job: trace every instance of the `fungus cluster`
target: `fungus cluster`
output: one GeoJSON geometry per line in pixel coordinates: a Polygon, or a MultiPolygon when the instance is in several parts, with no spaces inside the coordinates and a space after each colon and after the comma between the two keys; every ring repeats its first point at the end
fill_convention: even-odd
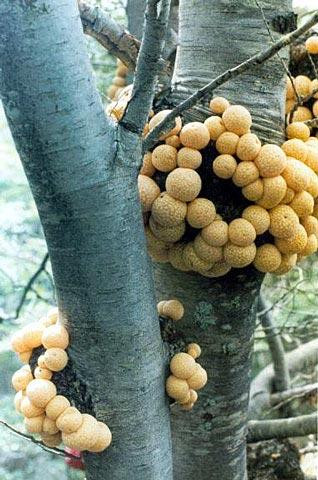
{"type": "MultiPolygon", "coordinates": [[[[188,411],[192,409],[198,398],[197,391],[204,387],[207,382],[207,373],[203,367],[195,361],[201,354],[201,349],[199,345],[195,343],[190,343],[187,347],[186,352],[180,352],[174,355],[170,362],[170,368],[171,374],[166,381],[166,391],[169,397],[173,398],[180,405],[182,409],[188,411]]],[[[162,317],[168,318],[175,322],[181,320],[184,314],[184,308],[181,302],[177,299],[161,300],[157,305],[158,315],[162,317]]]]}
{"type": "MultiPolygon", "coordinates": [[[[287,123],[289,124],[309,121],[318,116],[318,79],[316,78],[312,80],[306,75],[299,75],[294,78],[287,77],[285,112],[287,116],[287,123]],[[296,94],[301,101],[299,106],[297,102],[296,94]]],[[[289,130],[295,133],[295,128],[298,129],[296,138],[298,138],[310,144],[317,141],[317,136],[311,136],[310,129],[305,129],[306,125],[304,123],[302,129],[298,126],[289,130]]],[[[316,39],[314,43],[318,44],[318,36],[314,37],[310,37],[316,39]]],[[[289,132],[286,132],[289,139],[289,132]]],[[[313,131],[318,131],[314,129],[313,131]]]]}
{"type": "Polygon", "coordinates": [[[166,381],[166,393],[179,404],[183,410],[191,410],[198,399],[197,391],[204,387],[207,382],[207,374],[205,370],[196,360],[201,355],[201,349],[197,343],[192,343],[187,346],[187,353],[181,352],[174,355],[170,362],[170,368],[171,374],[166,381]]]}
{"type": "MultiPolygon", "coordinates": [[[[240,105],[231,105],[225,98],[217,97],[209,102],[212,115],[203,122],[192,122],[182,125],[181,118],[177,118],[173,129],[164,135],[153,149],[145,154],[138,181],[138,186],[144,218],[148,251],[155,261],[168,262],[178,270],[197,272],[208,277],[221,277],[234,268],[243,268],[251,264],[259,271],[280,274],[287,273],[300,259],[317,251],[318,227],[317,213],[318,181],[318,138],[310,136],[310,128],[301,121],[291,123],[286,130],[287,139],[280,147],[274,144],[262,144],[257,135],[251,132],[252,119],[248,110],[240,105]],[[241,217],[230,219],[221,218],[213,201],[205,197],[207,176],[217,177],[222,181],[231,181],[251,204],[242,210],[241,217]],[[205,165],[209,162],[208,169],[200,170],[204,158],[205,165]]],[[[159,112],[151,118],[147,128],[151,131],[170,111],[166,110],[159,112]]]]}
{"type": "Polygon", "coordinates": [[[14,400],[16,410],[24,416],[25,429],[32,434],[40,434],[43,443],[51,447],[57,446],[62,442],[68,447],[80,451],[101,452],[110,445],[112,436],[107,424],[98,421],[91,415],[81,413],[78,409],[71,405],[67,398],[58,394],[57,388],[52,379],[53,373],[62,371],[68,363],[68,356],[66,350],[69,344],[69,335],[67,330],[59,319],[58,310],[54,308],[48,315],[38,321],[27,325],[21,330],[14,334],[11,341],[12,348],[25,365],[13,374],[12,384],[17,393],[14,400]],[[39,356],[36,367],[32,373],[29,363],[33,350],[41,346],[45,347],[45,352],[39,356]]]}
{"type": "Polygon", "coordinates": [[[112,100],[116,100],[127,84],[126,78],[128,73],[128,67],[119,59],[117,59],[117,67],[115,73],[115,75],[109,88],[107,92],[107,96],[112,100]]]}

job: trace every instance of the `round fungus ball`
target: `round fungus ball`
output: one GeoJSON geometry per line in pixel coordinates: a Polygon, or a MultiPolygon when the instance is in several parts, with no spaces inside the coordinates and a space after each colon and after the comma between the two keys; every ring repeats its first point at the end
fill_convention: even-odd
{"type": "Polygon", "coordinates": [[[25,417],[30,418],[39,416],[44,414],[44,412],[43,408],[35,406],[30,400],[27,396],[24,396],[21,401],[20,406],[20,411],[25,417]]]}
{"type": "Polygon", "coordinates": [[[48,327],[44,330],[42,337],[42,344],[46,349],[54,347],[64,349],[68,348],[69,342],[69,336],[68,332],[64,326],[60,324],[56,324],[48,327]]]}
{"type": "Polygon", "coordinates": [[[312,234],[316,234],[314,235],[318,236],[318,220],[313,215],[309,215],[302,218],[301,219],[301,223],[304,227],[308,236],[312,234]]]}
{"type": "Polygon", "coordinates": [[[197,169],[201,164],[202,162],[202,156],[200,152],[200,151],[193,148],[185,147],[183,147],[178,151],[177,156],[177,163],[178,167],[197,169]]]}
{"type": "Polygon", "coordinates": [[[221,118],[217,116],[210,116],[205,120],[204,124],[208,129],[210,137],[211,140],[216,141],[220,136],[220,135],[226,131],[226,129],[223,122],[221,118]]]}
{"type": "Polygon", "coordinates": [[[201,354],[201,348],[198,344],[194,343],[190,343],[187,347],[187,353],[193,357],[195,359],[199,358],[201,354]]]}
{"type": "Polygon", "coordinates": [[[313,254],[317,252],[317,248],[318,244],[317,237],[315,234],[312,234],[308,236],[307,242],[305,248],[301,251],[301,255],[306,256],[312,255],[313,254]]]}
{"type": "Polygon", "coordinates": [[[44,414],[38,416],[27,418],[29,417],[25,417],[24,422],[25,427],[28,432],[31,433],[41,433],[43,430],[43,424],[45,416],[44,414]]]}
{"type": "Polygon", "coordinates": [[[305,43],[306,49],[309,54],[316,55],[318,54],[318,36],[316,35],[312,35],[307,39],[305,43]]]}
{"type": "Polygon", "coordinates": [[[102,422],[97,422],[96,440],[93,446],[89,448],[90,453],[91,452],[98,453],[108,448],[111,443],[112,439],[112,435],[110,430],[106,424],[102,422]]]}
{"type": "Polygon", "coordinates": [[[176,148],[179,148],[181,145],[180,139],[178,135],[172,135],[165,139],[165,142],[166,144],[176,148]]]}
{"type": "MultiPolygon", "coordinates": [[[[313,117],[311,110],[307,107],[303,106],[298,106],[296,110],[294,111],[292,119],[293,122],[303,122],[309,120],[311,120],[313,117]]],[[[288,117],[287,120],[290,120],[288,117]]]]}
{"type": "Polygon", "coordinates": [[[32,374],[30,370],[25,368],[26,367],[22,367],[22,368],[18,370],[13,374],[12,378],[12,382],[13,388],[17,391],[21,390],[25,390],[30,383],[33,379],[33,378],[32,374]]]}
{"type": "Polygon", "coordinates": [[[29,361],[32,355],[32,350],[28,350],[30,351],[22,352],[17,354],[20,361],[25,364],[29,363],[29,361]]]}
{"type": "MultiPolygon", "coordinates": [[[[156,126],[158,126],[171,111],[172,110],[164,110],[160,111],[151,118],[149,122],[149,131],[153,130],[156,126]]],[[[170,131],[165,134],[161,135],[160,140],[163,140],[173,135],[177,135],[180,131],[182,126],[181,118],[177,117],[175,120],[175,125],[170,131]]]]}
{"type": "Polygon", "coordinates": [[[290,204],[290,207],[295,211],[298,216],[298,217],[302,217],[307,216],[312,214],[314,207],[314,200],[312,196],[307,192],[303,191],[296,194],[290,204]]]}
{"type": "Polygon", "coordinates": [[[175,375],[171,375],[167,378],[166,383],[166,391],[168,395],[172,398],[176,400],[181,400],[181,401],[185,398],[187,398],[189,391],[189,386],[186,380],[181,379],[174,376],[175,375]]]}
{"type": "Polygon", "coordinates": [[[156,199],[153,203],[151,213],[153,218],[155,222],[161,225],[168,226],[168,227],[178,225],[183,222],[186,216],[187,212],[187,205],[186,203],[172,197],[166,192],[162,192],[156,199]]]}
{"type": "Polygon", "coordinates": [[[196,390],[200,390],[201,389],[206,385],[207,381],[207,373],[204,368],[200,365],[196,363],[195,366],[195,370],[193,374],[187,380],[188,385],[190,389],[196,390]]]}
{"type": "Polygon", "coordinates": [[[316,148],[311,147],[307,147],[307,156],[305,160],[304,161],[305,164],[317,174],[318,172],[318,149],[316,148]]]}
{"type": "Polygon", "coordinates": [[[254,162],[246,161],[241,161],[238,165],[233,175],[232,180],[235,185],[239,187],[244,187],[250,184],[256,180],[259,176],[259,171],[257,167],[254,162]]]}
{"type": "Polygon", "coordinates": [[[210,134],[208,129],[206,125],[200,122],[191,122],[183,126],[180,133],[180,140],[183,145],[187,147],[199,150],[205,148],[208,144],[210,140],[210,134]]]}
{"type": "Polygon", "coordinates": [[[237,146],[236,154],[239,159],[245,161],[252,161],[256,158],[259,153],[261,149],[261,143],[257,135],[251,133],[247,133],[242,135],[239,140],[237,146]]]}
{"type": "Polygon", "coordinates": [[[80,451],[87,450],[93,447],[96,441],[96,435],[99,429],[97,421],[94,417],[88,414],[82,414],[83,421],[79,429],[72,433],[62,433],[62,439],[64,444],[69,447],[80,451]]]}
{"type": "Polygon", "coordinates": [[[294,80],[294,84],[297,92],[299,96],[304,97],[308,96],[311,92],[311,81],[307,76],[303,75],[298,75],[294,80]]]}
{"type": "Polygon", "coordinates": [[[152,159],[152,153],[150,152],[146,152],[146,153],[143,157],[143,163],[140,172],[141,175],[146,175],[144,176],[152,177],[155,172],[155,167],[153,166],[152,159]]]}
{"type": "Polygon", "coordinates": [[[275,177],[281,174],[284,169],[286,165],[286,156],[282,149],[276,145],[272,144],[267,144],[262,146],[258,155],[255,160],[255,162],[259,170],[260,175],[263,177],[275,177]]]}
{"type": "Polygon", "coordinates": [[[149,225],[151,230],[155,237],[164,242],[176,242],[184,235],[185,231],[185,222],[180,223],[180,224],[169,227],[163,226],[155,222],[152,215],[149,220],[149,225]]]}
{"type": "Polygon", "coordinates": [[[45,317],[40,320],[40,324],[41,323],[46,327],[47,327],[54,324],[58,322],[59,318],[59,312],[57,307],[54,307],[50,309],[45,317]]]}
{"type": "Polygon", "coordinates": [[[282,175],[286,182],[289,188],[290,188],[296,192],[300,192],[306,189],[308,185],[309,181],[308,175],[307,175],[305,167],[302,162],[298,160],[291,157],[287,157],[287,163],[286,167],[282,173],[282,175]]]}
{"type": "Polygon", "coordinates": [[[192,227],[197,229],[202,228],[210,224],[214,220],[216,212],[215,206],[214,206],[213,202],[205,198],[197,198],[188,204],[187,211],[186,220],[192,227]]]}
{"type": "Polygon", "coordinates": [[[222,115],[222,119],[227,130],[236,134],[240,136],[248,133],[252,125],[252,119],[249,111],[244,107],[240,105],[232,105],[227,108],[222,115]]]}
{"type": "Polygon", "coordinates": [[[223,260],[213,264],[211,268],[208,270],[200,273],[204,276],[208,278],[217,278],[225,275],[230,271],[232,267],[229,265],[223,260]]]}
{"type": "Polygon", "coordinates": [[[27,347],[25,350],[31,350],[31,349],[39,347],[41,345],[42,341],[41,342],[43,332],[45,327],[40,323],[39,322],[35,322],[27,325],[22,329],[23,335],[23,340],[27,347]]]}
{"type": "Polygon", "coordinates": [[[158,146],[153,150],[152,155],[152,163],[154,167],[158,170],[162,172],[169,172],[175,169],[177,165],[177,148],[164,144],[158,146]]]}
{"type": "Polygon", "coordinates": [[[65,397],[61,395],[57,395],[51,399],[48,403],[45,408],[46,416],[51,419],[56,420],[69,406],[70,408],[70,403],[68,399],[65,397]]]}
{"type": "Polygon", "coordinates": [[[195,371],[196,367],[196,363],[193,357],[187,353],[180,352],[173,356],[170,363],[170,369],[172,374],[177,378],[185,380],[192,376],[195,371]]]}
{"type": "Polygon", "coordinates": [[[221,154],[224,154],[235,155],[239,139],[239,136],[232,132],[226,131],[223,133],[217,138],[216,143],[216,147],[217,151],[221,154]]]}
{"type": "Polygon", "coordinates": [[[74,432],[78,430],[82,424],[83,420],[83,416],[78,410],[77,408],[70,406],[65,409],[56,419],[56,425],[61,432],[69,434],[74,432]]]}
{"type": "Polygon", "coordinates": [[[216,220],[206,227],[202,229],[201,234],[204,241],[208,244],[215,247],[219,247],[225,245],[227,242],[229,237],[228,234],[228,224],[222,220],[216,220]]]}
{"type": "Polygon", "coordinates": [[[138,188],[140,200],[143,212],[147,212],[151,210],[152,205],[154,201],[160,194],[160,189],[154,180],[153,180],[147,176],[143,175],[138,175],[138,188]]]}
{"type": "Polygon", "coordinates": [[[210,101],[209,106],[209,107],[213,114],[222,115],[225,111],[230,105],[229,101],[226,98],[222,97],[215,97],[210,101]]]}
{"type": "Polygon", "coordinates": [[[283,177],[279,175],[275,177],[265,178],[263,180],[263,195],[260,200],[256,203],[266,209],[272,208],[278,205],[284,197],[287,190],[287,186],[286,182],[283,177]]]}
{"type": "Polygon", "coordinates": [[[18,413],[21,413],[21,405],[22,401],[25,397],[25,396],[22,390],[20,390],[15,394],[14,399],[14,404],[15,408],[18,413]]]}
{"type": "Polygon", "coordinates": [[[259,178],[258,179],[242,188],[242,193],[245,198],[251,201],[257,201],[261,199],[263,195],[264,191],[264,187],[263,180],[259,178]]]}
{"type": "Polygon", "coordinates": [[[52,377],[52,371],[46,368],[38,367],[36,367],[34,371],[34,377],[37,379],[45,379],[50,380],[52,377]]]}
{"type": "Polygon", "coordinates": [[[186,265],[189,269],[195,271],[199,272],[209,270],[212,265],[212,262],[208,262],[199,257],[194,249],[194,245],[192,241],[186,244],[186,245],[183,252],[183,258],[186,265]]]}
{"type": "Polygon", "coordinates": [[[305,162],[307,155],[307,150],[308,148],[306,144],[301,140],[297,138],[293,138],[284,142],[282,145],[282,149],[288,157],[296,158],[298,160],[305,162]]]}
{"type": "Polygon", "coordinates": [[[196,253],[198,257],[208,263],[214,263],[222,260],[223,256],[223,252],[222,247],[217,247],[209,245],[202,237],[201,234],[198,234],[195,239],[193,243],[194,252],[196,253]]]}
{"type": "Polygon", "coordinates": [[[294,122],[290,124],[289,124],[286,129],[286,134],[289,139],[299,139],[303,141],[305,141],[309,139],[310,135],[310,130],[308,126],[302,122],[294,122]]]}
{"type": "Polygon", "coordinates": [[[267,243],[257,248],[256,255],[254,261],[254,265],[256,269],[260,271],[265,273],[270,272],[274,272],[280,266],[281,260],[281,253],[275,245],[267,243]]]}
{"type": "Polygon", "coordinates": [[[230,222],[228,231],[229,239],[234,245],[243,246],[241,247],[247,246],[253,243],[256,237],[256,232],[254,226],[247,220],[243,218],[238,218],[230,222]]]}
{"type": "Polygon", "coordinates": [[[171,299],[173,300],[169,300],[165,301],[162,307],[162,315],[166,317],[170,318],[174,321],[180,321],[184,314],[184,308],[182,304],[179,300],[175,299],[171,299]]]}
{"type": "Polygon", "coordinates": [[[288,238],[294,235],[299,224],[299,218],[295,212],[290,206],[286,205],[279,205],[270,210],[270,233],[276,237],[281,238],[288,238]]]}
{"type": "Polygon", "coordinates": [[[227,264],[235,268],[243,268],[247,266],[252,263],[255,257],[256,253],[256,247],[254,243],[247,246],[239,246],[229,242],[225,245],[224,250],[224,258],[227,264]]]}
{"type": "Polygon", "coordinates": [[[34,405],[40,407],[44,408],[52,398],[56,396],[56,388],[54,384],[50,381],[45,379],[36,379],[31,381],[28,385],[26,389],[26,395],[34,405]]]}
{"type": "Polygon", "coordinates": [[[192,169],[184,168],[177,168],[169,173],[166,179],[166,190],[168,194],[177,199],[184,202],[189,202],[195,199],[198,195],[201,189],[202,184],[200,175],[192,169]]]}
{"type": "Polygon", "coordinates": [[[295,193],[291,188],[287,187],[286,193],[284,197],[281,201],[281,204],[289,204],[293,199],[295,195],[295,193]]]}
{"type": "Polygon", "coordinates": [[[47,368],[46,363],[45,365],[44,354],[42,354],[38,357],[38,361],[37,362],[39,367],[42,368],[47,368]]]}
{"type": "Polygon", "coordinates": [[[59,432],[53,435],[41,432],[41,438],[43,442],[46,446],[53,447],[57,447],[62,441],[61,433],[59,432]]]}
{"type": "Polygon", "coordinates": [[[222,155],[217,156],[214,160],[212,165],[213,171],[218,177],[224,179],[228,179],[232,177],[237,167],[237,162],[235,158],[231,155],[226,154],[222,154],[222,155]]]}
{"type": "Polygon", "coordinates": [[[257,235],[261,235],[262,234],[269,229],[270,223],[270,216],[267,210],[257,205],[252,205],[245,208],[242,214],[242,218],[246,220],[252,224],[255,230],[257,235]]]}
{"type": "Polygon", "coordinates": [[[289,100],[294,99],[295,97],[295,92],[293,84],[294,80],[293,78],[293,83],[290,77],[289,79],[288,75],[286,78],[286,99],[289,100]]]}
{"type": "Polygon", "coordinates": [[[282,275],[287,273],[296,265],[297,259],[297,254],[282,254],[282,257],[280,265],[273,273],[277,275],[282,275]]]}
{"type": "Polygon", "coordinates": [[[44,358],[45,363],[47,366],[47,368],[55,372],[63,370],[67,364],[68,360],[68,356],[64,349],[58,348],[49,348],[45,351],[44,358]]]}
{"type": "Polygon", "coordinates": [[[182,271],[189,271],[190,269],[186,264],[184,260],[183,253],[185,244],[181,243],[177,243],[177,244],[171,246],[168,253],[168,259],[172,266],[176,269],[182,271]]]}
{"type": "Polygon", "coordinates": [[[43,433],[51,435],[57,434],[59,431],[59,430],[56,425],[55,421],[47,417],[45,417],[43,423],[42,429],[43,433]]]}
{"type": "Polygon", "coordinates": [[[285,254],[289,254],[300,253],[306,246],[308,237],[305,229],[300,223],[297,227],[295,234],[291,237],[287,239],[283,239],[275,238],[275,244],[281,253],[285,254]]]}

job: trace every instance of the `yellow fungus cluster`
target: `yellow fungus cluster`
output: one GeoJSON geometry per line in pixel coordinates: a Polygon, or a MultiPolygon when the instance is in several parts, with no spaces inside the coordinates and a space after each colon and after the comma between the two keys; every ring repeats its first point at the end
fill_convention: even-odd
{"type": "MultiPolygon", "coordinates": [[[[305,75],[299,75],[294,78],[287,77],[286,95],[285,112],[287,116],[287,124],[296,123],[297,121],[297,126],[290,127],[286,133],[288,138],[299,138],[302,140],[312,142],[318,140],[316,136],[310,137],[310,129],[304,126],[300,127],[299,123],[309,121],[318,116],[318,79],[311,79],[305,75]],[[293,136],[294,137],[290,137],[290,131],[293,136]]],[[[310,38],[316,39],[312,43],[318,44],[318,36],[310,38]]]]}
{"type": "Polygon", "coordinates": [[[107,94],[108,98],[112,100],[117,100],[119,97],[124,88],[127,84],[126,78],[128,73],[128,67],[119,59],[117,59],[117,67],[115,72],[115,76],[112,81],[112,83],[108,89],[107,94]]]}
{"type": "Polygon", "coordinates": [[[69,335],[67,330],[59,319],[58,310],[53,308],[44,319],[27,325],[23,329],[14,334],[11,341],[12,348],[25,365],[13,374],[12,384],[17,393],[14,400],[16,410],[24,416],[25,427],[28,432],[34,434],[40,434],[43,443],[51,447],[57,447],[62,441],[66,446],[80,451],[87,450],[91,452],[100,452],[104,450],[110,445],[112,436],[107,424],[98,421],[91,415],[82,413],[70,403],[66,397],[57,394],[57,388],[51,379],[54,373],[64,369],[68,361],[66,350],[69,344],[69,335]],[[44,353],[39,356],[36,367],[32,373],[29,363],[33,350],[41,346],[45,348],[44,353]]]}
{"type": "Polygon", "coordinates": [[[179,403],[182,409],[187,411],[192,409],[198,398],[197,390],[199,390],[204,387],[207,382],[207,374],[204,368],[195,361],[201,355],[201,348],[196,343],[192,343],[187,346],[187,353],[181,352],[174,355],[170,362],[170,368],[171,374],[166,381],[166,391],[168,395],[179,403]]]}

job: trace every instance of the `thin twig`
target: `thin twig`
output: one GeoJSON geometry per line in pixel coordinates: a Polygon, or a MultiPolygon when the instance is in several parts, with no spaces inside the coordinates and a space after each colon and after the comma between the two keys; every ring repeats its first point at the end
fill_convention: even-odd
{"type": "Polygon", "coordinates": [[[214,79],[209,83],[190,96],[178,105],[165,117],[163,121],[148,134],[144,141],[144,151],[149,150],[156,142],[159,137],[171,129],[174,123],[175,118],[185,111],[196,105],[197,102],[212,92],[218,87],[224,84],[228,81],[240,75],[252,67],[263,63],[275,55],[278,51],[294,42],[298,38],[318,22],[318,10],[311,18],[300,27],[292,32],[284,36],[278,41],[270,47],[254,55],[238,65],[226,71],[214,79]]]}
{"type": "Polygon", "coordinates": [[[271,411],[275,409],[280,409],[284,405],[296,399],[304,397],[308,395],[316,394],[317,396],[318,390],[318,383],[314,383],[316,384],[311,384],[298,387],[295,387],[285,391],[279,392],[272,394],[270,398],[270,402],[272,406],[271,411]]]}
{"type": "Polygon", "coordinates": [[[306,436],[310,434],[315,434],[317,431],[317,414],[311,414],[288,418],[271,420],[253,420],[248,422],[248,429],[247,442],[255,442],[275,438],[284,438],[302,436],[306,436]]]}
{"type": "Polygon", "coordinates": [[[141,134],[148,117],[152,104],[157,80],[159,73],[163,70],[164,63],[161,58],[163,50],[170,9],[170,0],[161,0],[160,7],[158,6],[159,0],[148,0],[145,16],[145,20],[144,33],[138,58],[131,100],[129,102],[124,115],[120,123],[128,130],[136,133],[141,134]]]}
{"type": "Polygon", "coordinates": [[[4,318],[0,318],[0,321],[4,321],[15,320],[19,317],[21,310],[22,309],[28,293],[32,290],[33,286],[34,283],[41,273],[45,271],[46,264],[49,258],[49,257],[48,253],[46,253],[39,266],[32,276],[29,279],[26,285],[24,286],[22,294],[18,304],[15,311],[15,315],[12,317],[4,318]]]}
{"type": "MultiPolygon", "coordinates": [[[[286,73],[289,78],[297,100],[298,102],[299,97],[294,82],[294,80],[290,71],[285,61],[278,52],[277,56],[281,62],[286,73]]],[[[257,5],[261,12],[262,18],[273,44],[275,43],[275,39],[272,33],[265,15],[263,7],[262,7],[258,1],[259,0],[255,0],[256,5],[257,5]]]]}
{"type": "Polygon", "coordinates": [[[4,421],[5,420],[0,419],[0,424],[2,425],[11,431],[16,435],[38,446],[44,450],[49,452],[60,456],[73,458],[78,460],[78,457],[70,453],[58,448],[46,446],[42,441],[38,440],[37,440],[33,437],[26,434],[16,429],[11,425],[4,421]]]}
{"type": "Polygon", "coordinates": [[[309,128],[318,128],[318,117],[313,118],[315,119],[308,120],[304,122],[309,128]]]}
{"type": "Polygon", "coordinates": [[[315,64],[311,55],[307,50],[306,48],[306,50],[307,56],[309,60],[311,65],[316,78],[317,80],[318,78],[318,72],[315,64]]]}

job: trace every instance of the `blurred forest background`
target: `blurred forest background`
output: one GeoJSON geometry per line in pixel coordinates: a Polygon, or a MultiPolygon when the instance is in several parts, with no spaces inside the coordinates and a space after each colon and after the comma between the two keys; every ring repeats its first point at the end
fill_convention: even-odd
{"type": "MultiPolygon", "coordinates": [[[[13,404],[14,391],[11,386],[11,376],[18,367],[18,360],[10,350],[9,337],[16,329],[21,328],[24,324],[39,318],[47,311],[48,307],[55,304],[54,289],[50,265],[47,255],[46,246],[37,212],[2,109],[0,104],[0,216],[1,220],[0,241],[0,418],[23,431],[22,417],[15,412],[13,404]]],[[[263,294],[265,305],[258,309],[253,362],[253,377],[272,361],[266,336],[280,335],[287,352],[306,342],[317,337],[318,327],[318,257],[314,256],[295,268],[287,275],[281,278],[268,275],[263,286],[263,294]],[[275,321],[276,331],[266,331],[262,326],[262,318],[265,314],[275,321]]],[[[14,434],[0,425],[0,480],[41,479],[45,470],[46,480],[61,479],[83,479],[83,473],[68,468],[62,458],[46,452],[14,434]]],[[[107,103],[106,93],[114,75],[116,61],[95,41],[87,36],[87,44],[93,67],[96,74],[96,81],[103,100],[107,103]]],[[[309,477],[314,478],[314,439],[310,437],[298,441],[298,446],[311,452],[302,457],[303,467],[309,477]]],[[[126,24],[124,1],[102,0],[96,2],[105,8],[119,23],[126,24]]],[[[293,380],[293,386],[317,382],[317,368],[310,365],[307,370],[300,372],[293,380]]],[[[294,399],[292,406],[298,414],[309,413],[313,411],[315,403],[309,396],[294,399]]],[[[317,8],[316,0],[306,2],[298,0],[295,5],[302,11],[317,8]]]]}

